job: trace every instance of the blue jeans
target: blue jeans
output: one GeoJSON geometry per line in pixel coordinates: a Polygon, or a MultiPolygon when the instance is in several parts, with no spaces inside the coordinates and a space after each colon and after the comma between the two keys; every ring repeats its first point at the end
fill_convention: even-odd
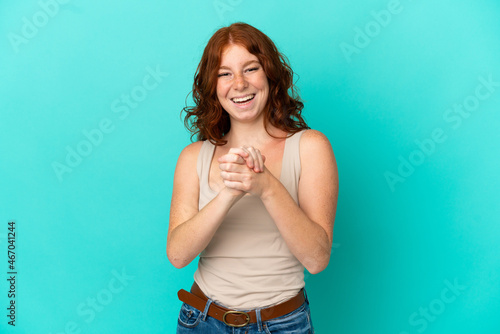
{"type": "Polygon", "coordinates": [[[215,333],[216,334],[227,333],[236,334],[251,334],[255,333],[268,334],[309,334],[314,333],[307,296],[304,290],[305,296],[305,302],[299,307],[293,311],[285,315],[266,321],[260,321],[260,309],[255,309],[257,316],[257,322],[249,324],[243,327],[233,327],[207,315],[209,306],[213,301],[209,299],[203,312],[185,303],[182,304],[178,319],[177,334],[182,334],[187,333],[194,334],[198,333],[207,334],[215,333]]]}

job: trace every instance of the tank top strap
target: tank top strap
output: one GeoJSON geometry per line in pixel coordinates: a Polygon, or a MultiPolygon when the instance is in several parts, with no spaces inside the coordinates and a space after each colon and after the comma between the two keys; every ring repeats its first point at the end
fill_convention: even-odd
{"type": "Polygon", "coordinates": [[[208,178],[215,147],[209,140],[205,140],[201,146],[197,161],[197,171],[198,177],[200,181],[200,191],[204,193],[203,187],[208,187],[208,178]]]}
{"type": "Polygon", "coordinates": [[[298,205],[298,188],[301,171],[300,154],[300,139],[305,130],[296,133],[292,136],[286,139],[285,147],[283,155],[282,166],[282,170],[280,180],[298,205]]]}

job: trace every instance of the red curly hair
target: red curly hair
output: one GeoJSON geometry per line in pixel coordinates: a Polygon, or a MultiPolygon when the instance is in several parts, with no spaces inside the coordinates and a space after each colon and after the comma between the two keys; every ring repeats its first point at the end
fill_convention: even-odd
{"type": "Polygon", "coordinates": [[[301,114],[304,105],[297,93],[293,81],[293,72],[285,56],[280,53],[270,38],[259,30],[248,24],[239,22],[220,29],[212,36],[204,50],[202,57],[195,74],[192,92],[195,106],[190,107],[186,106],[182,111],[186,113],[184,123],[186,127],[192,134],[191,138],[197,135],[197,140],[208,140],[216,145],[224,145],[228,142],[222,138],[230,129],[230,119],[228,114],[221,105],[217,97],[216,91],[219,68],[223,50],[228,44],[237,44],[246,48],[249,52],[257,57],[268,79],[269,87],[269,98],[264,109],[264,125],[267,131],[268,123],[290,134],[295,133],[303,129],[309,129],[301,114]]]}

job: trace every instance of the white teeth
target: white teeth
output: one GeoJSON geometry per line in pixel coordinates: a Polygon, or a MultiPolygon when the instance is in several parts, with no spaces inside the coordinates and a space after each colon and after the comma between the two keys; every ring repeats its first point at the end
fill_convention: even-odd
{"type": "Polygon", "coordinates": [[[256,94],[251,94],[244,97],[240,98],[233,98],[232,101],[238,103],[240,103],[248,101],[252,99],[255,95],[256,94]]]}

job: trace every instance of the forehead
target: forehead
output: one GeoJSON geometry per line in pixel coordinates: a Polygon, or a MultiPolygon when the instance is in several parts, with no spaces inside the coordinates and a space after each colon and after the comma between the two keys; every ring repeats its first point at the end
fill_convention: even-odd
{"type": "Polygon", "coordinates": [[[229,44],[222,50],[221,59],[221,66],[230,64],[234,65],[243,64],[248,62],[254,60],[258,62],[258,57],[248,51],[244,46],[237,44],[229,44]]]}

